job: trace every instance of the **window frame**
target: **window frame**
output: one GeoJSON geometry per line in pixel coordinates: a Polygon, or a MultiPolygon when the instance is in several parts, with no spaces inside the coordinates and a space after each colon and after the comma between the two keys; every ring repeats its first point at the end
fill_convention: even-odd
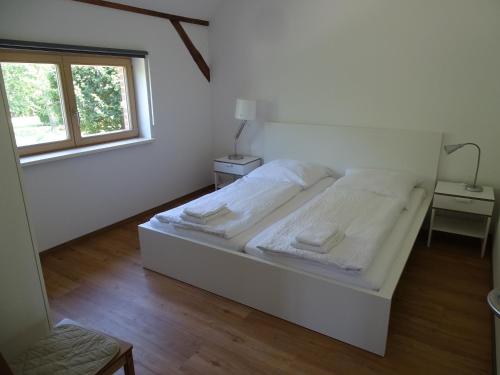
{"type": "MultiPolygon", "coordinates": [[[[137,118],[137,106],[136,102],[132,62],[131,58],[123,57],[81,54],[75,53],[35,52],[22,52],[14,50],[0,50],[0,62],[37,63],[44,63],[57,65],[59,76],[63,116],[67,129],[68,139],[64,140],[17,147],[18,152],[20,156],[25,156],[83,147],[91,145],[106,143],[139,137],[139,130],[137,118]],[[71,69],[71,64],[78,65],[94,65],[119,66],[125,68],[125,78],[126,96],[130,129],[109,133],[91,135],[83,137],[81,132],[71,69]]],[[[10,111],[8,113],[10,120],[10,111]]]]}

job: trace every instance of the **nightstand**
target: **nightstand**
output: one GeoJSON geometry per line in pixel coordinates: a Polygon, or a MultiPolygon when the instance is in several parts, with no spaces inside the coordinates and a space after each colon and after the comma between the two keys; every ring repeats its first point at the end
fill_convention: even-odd
{"type": "Polygon", "coordinates": [[[220,184],[220,175],[225,176],[229,176],[232,180],[231,182],[246,175],[255,169],[262,165],[262,159],[259,157],[250,156],[246,156],[242,159],[238,160],[232,160],[225,156],[214,160],[214,167],[213,165],[215,189],[217,190],[227,184],[220,184]]]}
{"type": "Polygon", "coordinates": [[[470,192],[466,190],[464,183],[458,183],[438,181],[434,194],[432,207],[432,211],[427,246],[430,246],[433,231],[440,231],[478,238],[482,240],[481,253],[481,257],[484,257],[486,245],[490,227],[495,200],[493,189],[484,185],[484,192],[470,192]]]}

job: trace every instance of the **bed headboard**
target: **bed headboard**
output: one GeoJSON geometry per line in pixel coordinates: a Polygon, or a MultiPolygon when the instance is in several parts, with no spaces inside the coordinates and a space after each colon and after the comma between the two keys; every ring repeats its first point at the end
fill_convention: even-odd
{"type": "Polygon", "coordinates": [[[280,158],[289,158],[317,162],[330,167],[339,175],[343,175],[347,168],[354,167],[398,169],[412,171],[422,178],[422,184],[429,193],[434,190],[442,144],[442,133],[427,131],[349,126],[304,125],[279,123],[265,123],[256,133],[251,145],[251,154],[263,156],[265,162],[280,158]]]}

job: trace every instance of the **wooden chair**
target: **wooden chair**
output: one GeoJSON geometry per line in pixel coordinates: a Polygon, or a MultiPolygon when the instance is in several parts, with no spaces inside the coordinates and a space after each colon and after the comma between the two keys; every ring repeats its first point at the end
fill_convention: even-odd
{"type": "MultiPolygon", "coordinates": [[[[98,371],[96,375],[111,375],[123,367],[125,375],[135,375],[132,351],[133,347],[132,344],[103,333],[100,333],[117,341],[119,345],[119,351],[111,361],[100,370],[98,371]]],[[[0,352],[0,375],[14,375],[8,364],[0,352]]]]}
{"type": "Polygon", "coordinates": [[[97,375],[112,375],[118,370],[123,367],[125,375],[135,375],[132,351],[133,347],[130,343],[121,340],[113,337],[120,345],[120,350],[118,354],[114,357],[112,361],[98,372],[97,375]]]}

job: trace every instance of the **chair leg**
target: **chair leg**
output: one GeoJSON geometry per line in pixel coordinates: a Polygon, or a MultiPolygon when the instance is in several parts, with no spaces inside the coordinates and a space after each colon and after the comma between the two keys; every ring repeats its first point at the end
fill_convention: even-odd
{"type": "Polygon", "coordinates": [[[127,375],[135,375],[135,371],[134,366],[132,351],[130,350],[125,356],[126,358],[124,359],[126,359],[124,367],[124,374],[127,375]]]}

